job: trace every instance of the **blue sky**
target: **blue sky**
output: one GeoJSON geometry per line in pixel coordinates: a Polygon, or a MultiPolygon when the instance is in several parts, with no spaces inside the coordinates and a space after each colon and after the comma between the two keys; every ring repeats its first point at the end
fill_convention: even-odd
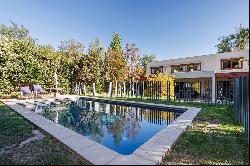
{"type": "Polygon", "coordinates": [[[60,44],[60,41],[64,40],[75,39],[81,42],[87,47],[96,37],[100,38],[105,48],[108,47],[112,39],[112,32],[117,31],[122,37],[124,46],[128,42],[134,42],[141,50],[142,54],[156,53],[158,60],[216,53],[216,45],[220,36],[229,34],[235,32],[235,27],[241,25],[245,27],[249,27],[249,0],[0,0],[0,24],[5,24],[10,25],[10,20],[23,25],[30,30],[31,35],[38,39],[39,43],[46,44],[50,44],[56,47],[60,44]]]}

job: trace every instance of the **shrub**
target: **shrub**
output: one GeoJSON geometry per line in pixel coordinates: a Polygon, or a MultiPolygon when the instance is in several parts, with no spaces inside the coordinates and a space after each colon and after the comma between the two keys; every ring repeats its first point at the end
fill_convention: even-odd
{"type": "MultiPolygon", "coordinates": [[[[170,99],[173,99],[174,97],[174,86],[175,76],[167,73],[156,73],[158,74],[150,75],[151,76],[147,77],[147,81],[161,81],[161,89],[162,97],[166,97],[167,85],[167,81],[170,81],[170,99]]],[[[145,93],[147,96],[148,90],[148,89],[146,89],[145,93]]]]}

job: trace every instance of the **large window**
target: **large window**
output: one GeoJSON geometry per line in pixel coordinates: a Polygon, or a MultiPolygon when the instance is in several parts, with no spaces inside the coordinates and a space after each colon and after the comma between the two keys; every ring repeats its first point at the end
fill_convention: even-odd
{"type": "Polygon", "coordinates": [[[185,72],[189,71],[187,72],[194,71],[200,71],[201,69],[201,64],[199,63],[190,63],[192,64],[187,64],[175,65],[171,65],[171,71],[172,73],[177,72],[185,72]]]}
{"type": "Polygon", "coordinates": [[[186,72],[186,65],[180,65],[179,67],[179,71],[182,72],[186,72]]]}
{"type": "Polygon", "coordinates": [[[179,65],[171,65],[171,71],[172,73],[180,71],[179,70],[179,65]]]}
{"type": "Polygon", "coordinates": [[[201,96],[201,82],[199,81],[194,81],[193,83],[192,81],[190,85],[190,82],[176,82],[175,85],[175,94],[177,98],[181,98],[188,97],[190,97],[186,95],[190,95],[190,92],[192,98],[197,98],[201,96]],[[191,85],[191,88],[190,87],[191,85]],[[190,91],[191,89],[191,92],[190,91]]]}
{"type": "Polygon", "coordinates": [[[221,62],[221,70],[225,70],[238,69],[242,69],[243,67],[243,63],[239,61],[241,60],[238,58],[233,58],[231,59],[222,59],[221,62]]]}
{"type": "Polygon", "coordinates": [[[191,64],[188,64],[187,67],[187,71],[200,71],[201,70],[201,66],[200,63],[195,63],[191,64]]]}
{"type": "Polygon", "coordinates": [[[230,98],[232,101],[233,97],[233,81],[229,80],[227,81],[217,81],[217,87],[216,85],[217,89],[216,94],[218,98],[222,100],[222,99],[226,98],[230,98]]]}
{"type": "Polygon", "coordinates": [[[159,66],[161,67],[151,67],[151,74],[163,73],[163,66],[159,66]]]}

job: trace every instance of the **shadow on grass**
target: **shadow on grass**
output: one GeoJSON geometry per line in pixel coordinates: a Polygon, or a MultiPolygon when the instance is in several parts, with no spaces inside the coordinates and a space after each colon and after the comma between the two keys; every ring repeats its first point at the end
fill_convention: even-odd
{"type": "Polygon", "coordinates": [[[244,130],[241,124],[237,120],[236,116],[231,107],[222,106],[206,105],[198,103],[189,103],[184,105],[198,107],[202,110],[198,113],[193,122],[192,128],[188,129],[181,137],[173,148],[169,156],[165,157],[164,164],[170,164],[168,163],[177,164],[245,164],[249,164],[249,146],[246,138],[244,134],[244,130]]]}
{"type": "Polygon", "coordinates": [[[5,106],[3,105],[5,104],[0,103],[0,148],[14,144],[18,144],[22,141],[33,135],[32,132],[32,131],[35,127],[35,126],[31,124],[23,118],[9,108],[5,106]]]}
{"type": "MultiPolygon", "coordinates": [[[[26,144],[20,148],[11,148],[11,150],[7,152],[0,154],[0,165],[38,165],[82,165],[86,165],[86,162],[77,155],[71,151],[65,146],[51,137],[47,135],[44,139],[26,144]]],[[[11,109],[0,102],[0,148],[7,147],[11,145],[19,145],[21,142],[30,137],[33,136],[32,130],[37,128],[32,124],[11,109]]]]}
{"type": "Polygon", "coordinates": [[[11,164],[33,165],[80,165],[87,164],[69,150],[60,144],[53,142],[56,141],[49,137],[47,137],[42,140],[34,142],[30,144],[26,145],[22,148],[19,149],[15,149],[11,152],[2,156],[0,159],[0,164],[11,164]]]}
{"type": "Polygon", "coordinates": [[[200,130],[196,128],[192,128],[185,132],[177,142],[171,152],[164,160],[163,164],[223,164],[249,164],[249,156],[248,158],[249,150],[248,145],[244,136],[243,132],[228,132],[223,129],[216,129],[216,132],[209,129],[205,130],[204,129],[200,130]]]}

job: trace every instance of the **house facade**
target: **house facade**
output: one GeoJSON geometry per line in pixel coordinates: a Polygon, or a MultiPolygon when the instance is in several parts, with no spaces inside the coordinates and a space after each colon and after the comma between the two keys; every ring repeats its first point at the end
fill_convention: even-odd
{"type": "Polygon", "coordinates": [[[214,54],[198,56],[182,58],[174,59],[152,62],[147,65],[147,75],[155,74],[158,72],[166,73],[170,73],[175,76],[175,90],[176,94],[178,94],[180,98],[184,96],[184,92],[186,87],[188,86],[192,87],[193,94],[192,98],[200,99],[206,97],[210,97],[214,101],[220,96],[224,96],[226,95],[232,98],[233,90],[233,79],[237,77],[249,75],[249,50],[244,50],[236,52],[230,52],[214,54]]]}

